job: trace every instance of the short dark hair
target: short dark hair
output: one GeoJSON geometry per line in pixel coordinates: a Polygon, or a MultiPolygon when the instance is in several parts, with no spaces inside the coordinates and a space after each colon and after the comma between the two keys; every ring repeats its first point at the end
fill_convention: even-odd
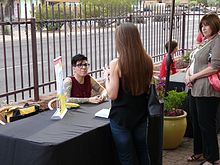
{"type": "Polygon", "coordinates": [[[76,54],[76,55],[72,57],[71,61],[71,65],[74,66],[76,66],[77,61],[82,61],[86,60],[87,62],[87,57],[81,54],[76,54]]]}
{"type": "MultiPolygon", "coordinates": [[[[178,44],[176,40],[172,40],[171,42],[170,49],[171,54],[172,53],[174,49],[178,46],[178,44]]],[[[165,44],[166,53],[167,52],[168,54],[169,41],[165,44]]]]}
{"type": "Polygon", "coordinates": [[[212,34],[211,35],[217,34],[220,29],[220,20],[217,14],[213,12],[209,13],[203,16],[199,24],[199,29],[202,34],[203,34],[202,32],[202,28],[203,24],[205,25],[209,25],[212,31],[212,34]]]}

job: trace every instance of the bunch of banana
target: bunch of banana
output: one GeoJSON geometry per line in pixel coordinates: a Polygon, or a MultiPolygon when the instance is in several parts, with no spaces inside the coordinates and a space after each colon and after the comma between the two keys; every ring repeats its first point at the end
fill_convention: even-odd
{"type": "Polygon", "coordinates": [[[76,108],[80,107],[80,105],[76,103],[65,103],[67,108],[76,108]]]}
{"type": "MultiPolygon", "coordinates": [[[[48,107],[51,111],[52,110],[56,109],[58,99],[56,98],[53,99],[48,102],[48,107]]],[[[78,108],[80,105],[76,103],[68,103],[66,102],[65,104],[67,108],[78,108]]]]}

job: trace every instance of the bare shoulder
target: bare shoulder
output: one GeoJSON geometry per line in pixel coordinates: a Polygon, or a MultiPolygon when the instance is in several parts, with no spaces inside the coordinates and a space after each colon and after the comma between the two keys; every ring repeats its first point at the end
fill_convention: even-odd
{"type": "Polygon", "coordinates": [[[118,58],[113,59],[110,63],[110,64],[113,63],[117,63],[118,62],[118,58]]]}
{"type": "Polygon", "coordinates": [[[115,67],[118,63],[118,58],[113,59],[110,63],[110,67],[115,67]]]}
{"type": "Polygon", "coordinates": [[[66,77],[64,80],[64,83],[70,83],[71,82],[72,84],[72,81],[70,77],[66,77]]]}
{"type": "Polygon", "coordinates": [[[112,72],[116,73],[119,77],[121,77],[121,73],[118,63],[118,59],[116,58],[117,59],[113,59],[110,64],[110,68],[112,72]]]}

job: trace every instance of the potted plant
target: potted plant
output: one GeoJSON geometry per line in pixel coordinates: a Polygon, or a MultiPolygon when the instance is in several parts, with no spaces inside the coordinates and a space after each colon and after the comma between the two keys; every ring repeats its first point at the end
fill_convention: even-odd
{"type": "Polygon", "coordinates": [[[185,99],[187,95],[188,94],[184,91],[180,92],[178,92],[175,90],[170,90],[172,91],[168,91],[168,95],[163,98],[164,102],[164,116],[179,116],[184,114],[184,113],[183,109],[180,108],[182,107],[184,100],[185,102],[185,99]]]}
{"type": "Polygon", "coordinates": [[[183,137],[185,133],[187,124],[186,118],[187,114],[182,108],[182,106],[187,96],[187,95],[186,91],[178,92],[174,90],[168,91],[167,96],[164,96],[165,88],[165,84],[164,80],[160,79],[158,79],[155,84],[156,84],[156,88],[159,98],[163,100],[164,106],[164,116],[163,137],[163,149],[174,149],[178,147],[182,142],[183,137]]]}
{"type": "Polygon", "coordinates": [[[185,91],[180,92],[174,91],[176,90],[173,90],[169,91],[167,96],[165,97],[164,98],[164,126],[163,131],[163,148],[166,149],[174,149],[178,147],[182,142],[182,140],[184,136],[186,130],[187,124],[186,118],[187,114],[182,108],[181,110],[182,105],[184,102],[186,98],[187,94],[185,91]]]}

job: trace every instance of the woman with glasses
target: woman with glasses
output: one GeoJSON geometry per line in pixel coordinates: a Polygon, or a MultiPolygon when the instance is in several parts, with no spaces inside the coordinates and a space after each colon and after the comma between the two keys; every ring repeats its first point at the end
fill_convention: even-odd
{"type": "Polygon", "coordinates": [[[106,79],[105,83],[109,98],[113,101],[112,102],[109,116],[110,120],[110,125],[112,134],[118,153],[119,159],[122,165],[149,165],[150,163],[147,144],[147,111],[146,113],[147,105],[147,92],[152,78],[153,72],[153,65],[151,57],[147,54],[143,46],[141,41],[139,32],[136,26],[130,23],[124,23],[117,27],[115,33],[115,37],[116,49],[118,54],[118,58],[112,60],[110,64],[110,68],[104,68],[104,75],[106,79]]]}
{"type": "Polygon", "coordinates": [[[64,92],[67,99],[67,102],[82,103],[100,103],[104,101],[107,97],[107,93],[104,87],[97,82],[94,78],[89,75],[88,74],[88,68],[89,64],[86,57],[82,54],[78,54],[73,57],[72,58],[71,62],[73,69],[73,71],[74,75],[69,77],[65,78],[64,83],[64,92]],[[95,96],[92,96],[92,90],[99,94],[95,96]]]}

